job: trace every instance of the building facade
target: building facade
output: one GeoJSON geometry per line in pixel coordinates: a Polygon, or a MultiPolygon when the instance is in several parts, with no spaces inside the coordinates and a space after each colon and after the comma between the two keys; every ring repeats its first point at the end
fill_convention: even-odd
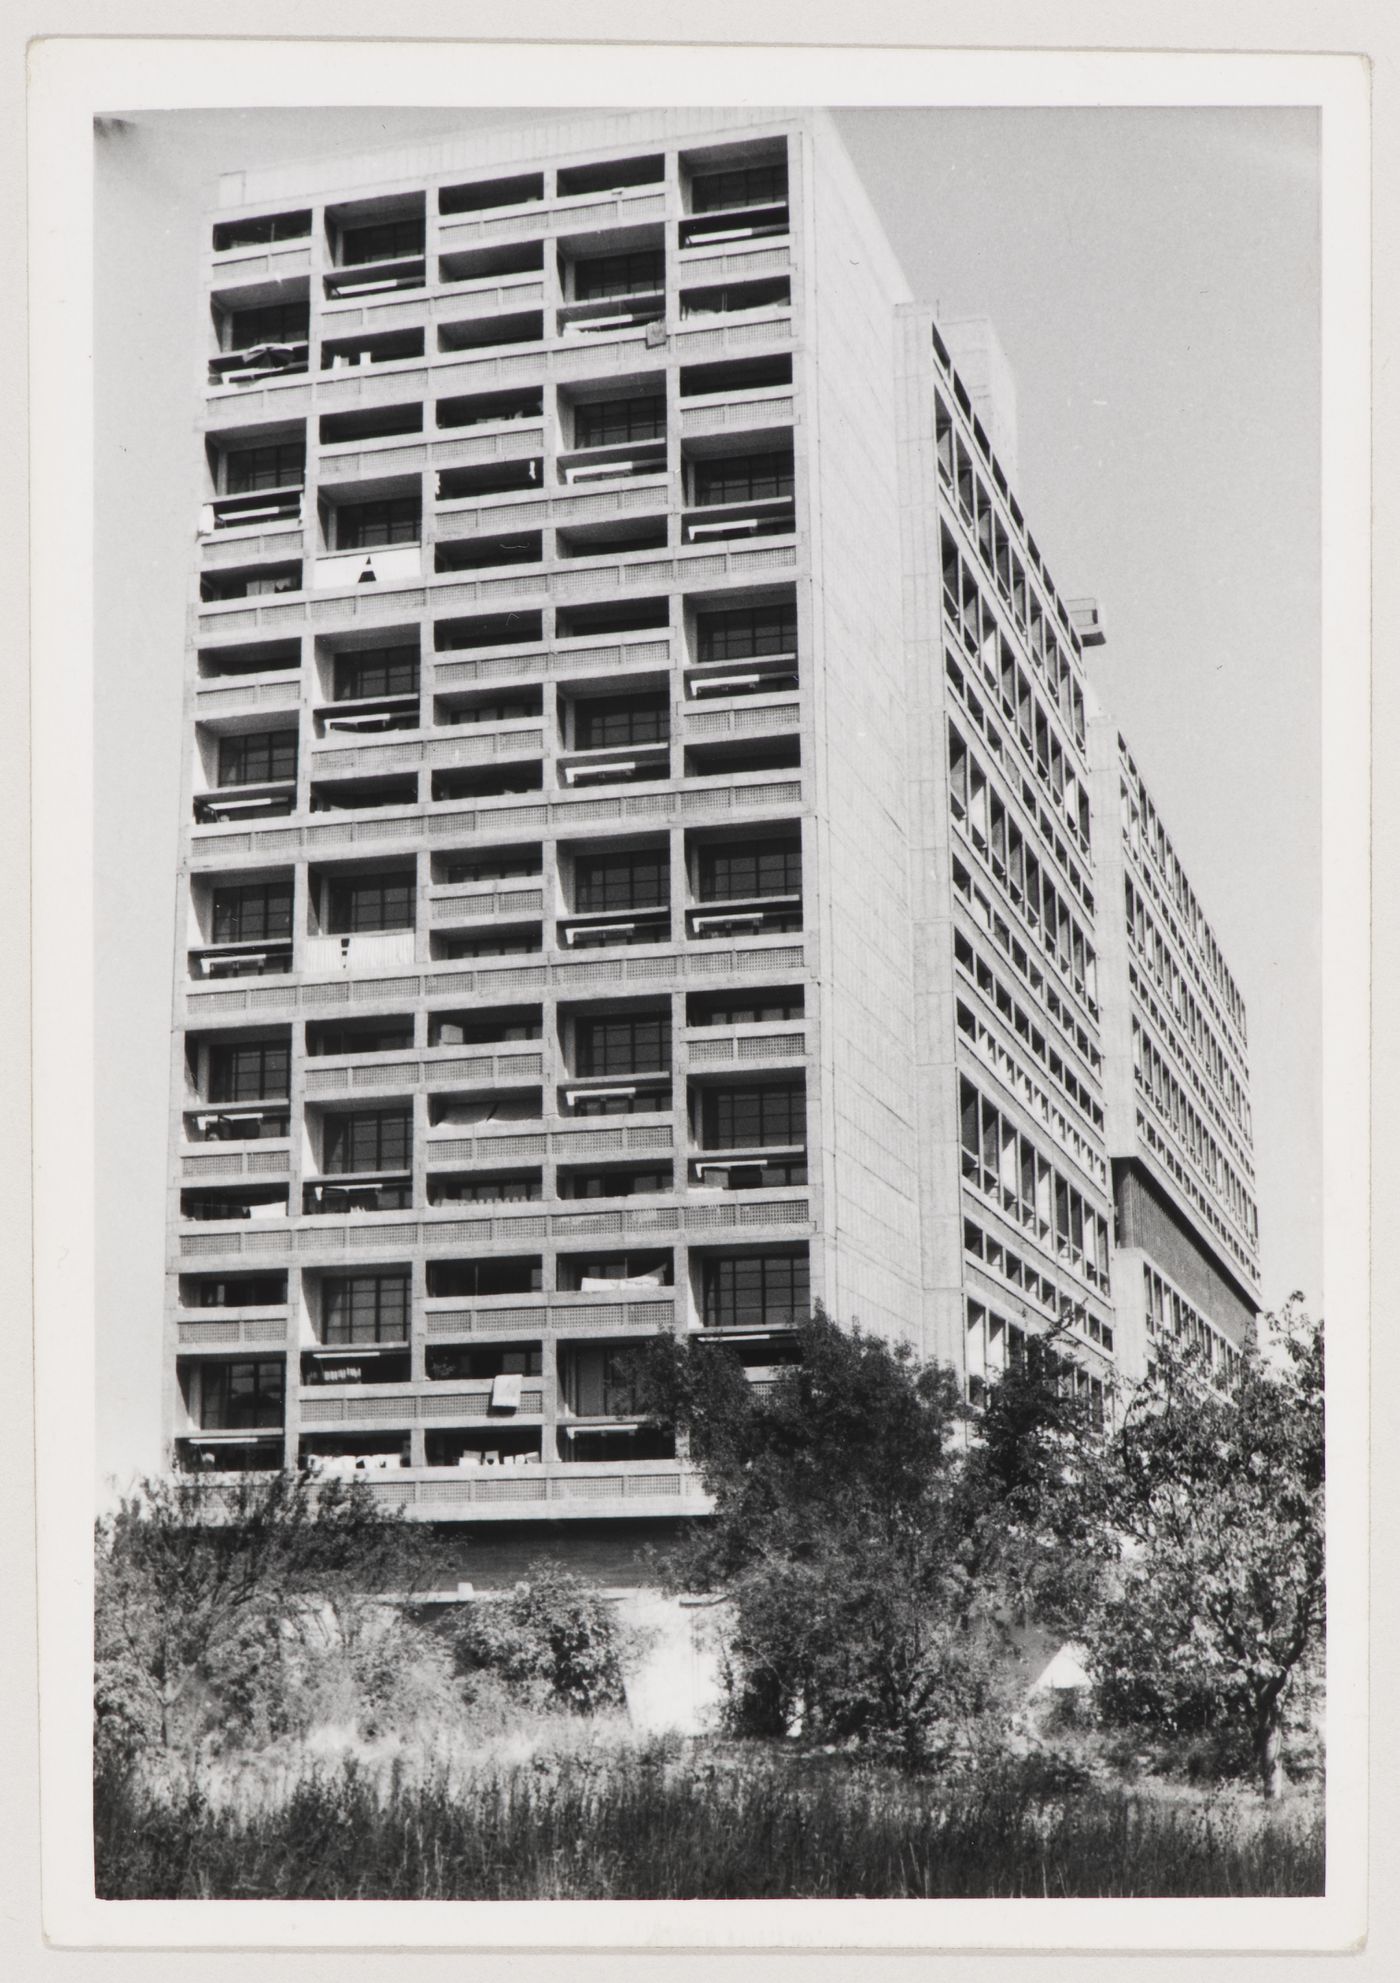
{"type": "Polygon", "coordinates": [[[791,1357],[790,1326],[812,1304],[957,1366],[973,1397],[1031,1332],[1067,1319],[1087,1390],[1142,1374],[1154,1327],[1188,1329],[1227,1366],[1249,1326],[1257,1278],[1243,1006],[1114,725],[1099,714],[1083,663],[1098,620],[1057,593],[1010,485],[1016,426],[1006,365],[986,325],[940,326],[911,296],[832,125],[821,113],[680,111],[561,121],[227,179],[207,234],[201,483],[186,676],[187,753],[172,1073],[167,1418],[180,1465],[356,1469],[417,1515],[499,1534],[645,1535],[706,1505],[682,1457],[635,1414],[621,1351],[663,1330],[722,1337],[761,1386],[791,1357]]]}

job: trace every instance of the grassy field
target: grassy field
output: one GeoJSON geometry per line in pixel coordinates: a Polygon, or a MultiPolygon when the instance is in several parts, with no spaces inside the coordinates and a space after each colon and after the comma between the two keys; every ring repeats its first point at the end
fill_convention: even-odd
{"type": "Polygon", "coordinates": [[[907,1778],[881,1767],[745,1744],[619,1741],[408,1767],[404,1759],[301,1761],[276,1775],[235,1773],[160,1792],[117,1781],[99,1785],[96,1819],[97,1889],[101,1897],[482,1899],[581,1898],[1270,1896],[1321,1893],[1324,1867],[1321,1799],[1301,1792],[1270,1808],[1248,1794],[1093,1784],[1067,1789],[1008,1766],[957,1782],[907,1778]]]}

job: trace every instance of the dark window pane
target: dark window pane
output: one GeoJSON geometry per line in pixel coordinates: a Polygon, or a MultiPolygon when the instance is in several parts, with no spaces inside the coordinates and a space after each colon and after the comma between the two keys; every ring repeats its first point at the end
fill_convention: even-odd
{"type": "Polygon", "coordinates": [[[597,698],[580,701],[575,710],[575,746],[580,750],[668,741],[670,733],[669,698],[664,694],[619,698],[597,698]]]}
{"type": "Polygon", "coordinates": [[[664,257],[660,249],[591,258],[577,262],[574,271],[574,294],[580,300],[601,299],[655,291],[662,288],[664,280],[664,257]]]}
{"type": "Polygon", "coordinates": [[[707,1149],[737,1149],[781,1145],[800,1145],[806,1140],[805,1083],[800,1082],[759,1086],[711,1088],[702,1091],[702,1142],[707,1149]]]}
{"type": "Polygon", "coordinates": [[[261,216],[217,225],[214,229],[214,246],[217,253],[240,247],[266,244],[275,241],[308,237],[311,227],[311,213],[303,210],[268,216],[261,216]]]}
{"type": "Polygon", "coordinates": [[[283,1098],[289,1094],[290,1049],[286,1042],[218,1045],[211,1048],[209,1055],[209,1100],[217,1102],[283,1098]]]}
{"type": "Polygon", "coordinates": [[[666,430],[665,398],[659,395],[635,399],[581,403],[574,410],[574,444],[576,448],[588,448],[640,440],[664,439],[666,430]]]}
{"type": "Polygon", "coordinates": [[[416,880],[411,874],[355,878],[332,882],[329,892],[328,933],[347,934],[414,928],[416,880]]]}
{"type": "Polygon", "coordinates": [[[421,506],[418,496],[404,496],[365,503],[340,505],[336,511],[336,544],[339,549],[373,548],[400,543],[417,543],[420,535],[421,506]]]}
{"type": "Polygon", "coordinates": [[[702,213],[758,205],[783,203],[786,199],[788,187],[786,163],[775,163],[771,165],[739,168],[699,175],[692,182],[691,204],[693,212],[702,213]]]}
{"type": "Polygon", "coordinates": [[[693,464],[695,501],[702,505],[791,496],[793,492],[793,455],[789,452],[770,452],[735,458],[701,459],[693,464]]]}
{"type": "Polygon", "coordinates": [[[292,888],[289,881],[216,888],[213,892],[213,938],[214,943],[260,941],[291,938],[292,888]]]}
{"type": "Polygon", "coordinates": [[[509,1259],[433,1262],[429,1264],[429,1293],[435,1297],[481,1296],[538,1292],[542,1286],[542,1268],[538,1259],[509,1259]]]}
{"type": "Polygon", "coordinates": [[[322,1339],[329,1343],[401,1342],[407,1340],[410,1303],[410,1285],[407,1271],[337,1277],[322,1283],[322,1339]]]}
{"type": "Polygon", "coordinates": [[[232,1363],[211,1363],[203,1366],[200,1423],[205,1430],[243,1430],[279,1427],[283,1424],[284,1364],[281,1358],[232,1363]]]}
{"type": "Polygon", "coordinates": [[[576,1069],[580,1076],[669,1071],[671,1063],[671,1030],[669,1014],[660,1013],[578,1020],[575,1035],[576,1069]]]}
{"type": "Polygon", "coordinates": [[[338,701],[416,693],[419,687],[419,653],[416,646],[403,645],[368,649],[336,655],[334,659],[334,699],[338,701]]]}
{"type": "Polygon", "coordinates": [[[298,738],[296,729],[276,731],[254,732],[220,738],[218,754],[218,783],[221,787],[292,780],[296,777],[298,738]]]}
{"type": "Polygon", "coordinates": [[[224,490],[226,494],[233,495],[286,487],[300,487],[304,479],[304,443],[299,439],[230,451],[225,458],[224,490]]]}
{"type": "Polygon", "coordinates": [[[259,344],[305,342],[309,332],[309,304],[302,302],[266,305],[232,312],[228,320],[227,350],[242,351],[259,344]]]}
{"type": "Polygon", "coordinates": [[[755,658],[765,655],[794,653],[797,646],[797,620],[795,603],[700,613],[697,617],[698,659],[703,662],[755,658]]]}
{"type": "Polygon", "coordinates": [[[699,864],[699,895],[703,901],[732,900],[801,892],[802,883],[801,843],[786,841],[773,841],[740,846],[702,849],[699,864]]]}
{"type": "Polygon", "coordinates": [[[342,231],[340,238],[340,265],[350,266],[402,257],[421,255],[424,249],[425,225],[423,218],[405,218],[398,220],[347,228],[342,231]]]}
{"type": "Polygon", "coordinates": [[[412,1114],[407,1108],[328,1116],[325,1123],[323,1169],[326,1174],[407,1171],[412,1165],[412,1114]]]}
{"type": "Polygon", "coordinates": [[[702,1306],[704,1323],[713,1326],[774,1326],[794,1323],[806,1315],[809,1305],[809,1264],[806,1255],[759,1254],[705,1260],[702,1271],[702,1306]]]}
{"type": "Polygon", "coordinates": [[[580,856],[575,862],[575,908],[579,913],[669,906],[670,897],[670,875],[669,851],[580,856]]]}

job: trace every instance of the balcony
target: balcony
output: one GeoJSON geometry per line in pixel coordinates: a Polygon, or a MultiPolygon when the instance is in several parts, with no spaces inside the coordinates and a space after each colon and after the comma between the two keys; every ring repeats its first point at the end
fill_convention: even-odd
{"type": "Polygon", "coordinates": [[[426,263],[422,249],[422,233],[419,229],[417,250],[387,254],[371,259],[343,260],[323,277],[325,298],[329,301],[351,301],[361,297],[423,288],[426,277],[426,263]]]}
{"type": "Polygon", "coordinates": [[[433,887],[429,889],[430,919],[433,928],[444,928],[485,921],[511,920],[522,916],[538,918],[543,910],[543,882],[537,877],[533,885],[501,885],[489,881],[433,887]]]}
{"type": "MultiPolygon", "coordinates": [[[[799,665],[797,652],[793,649],[785,652],[757,654],[741,659],[698,661],[686,668],[686,686],[689,699],[747,697],[798,689],[799,683],[799,665]]],[[[732,727],[732,717],[725,727],[732,727]]]]}
{"type": "Polygon", "coordinates": [[[790,225],[788,204],[785,199],[761,204],[746,204],[724,211],[709,211],[681,219],[679,230],[679,243],[681,251],[777,240],[788,237],[790,225]]]}
{"type": "Polygon", "coordinates": [[[222,824],[245,820],[285,817],[294,811],[296,803],[295,780],[259,787],[240,787],[225,791],[209,791],[195,794],[193,800],[194,818],[200,824],[222,824]]]}
{"type": "Polygon", "coordinates": [[[316,590],[346,589],[362,585],[414,583],[422,578],[422,553],[420,544],[389,546],[327,554],[317,557],[312,563],[312,588],[316,590]]]}
{"type": "Polygon", "coordinates": [[[558,762],[562,784],[570,788],[664,780],[670,777],[670,750],[669,739],[644,743],[572,751],[561,755],[558,762]]]}
{"type": "Polygon", "coordinates": [[[412,1179],[406,1172],[342,1174],[309,1180],[303,1186],[303,1215],[316,1217],[352,1217],[410,1209],[412,1205],[412,1179]]]}
{"type": "Polygon", "coordinates": [[[185,1116],[185,1138],[192,1142],[238,1143],[287,1138],[289,1125],[289,1109],[286,1097],[262,1101],[219,1104],[206,1103],[187,1110],[185,1116]]]}
{"type": "Polygon", "coordinates": [[[413,963],[416,955],[415,931],[410,929],[338,935],[311,935],[304,940],[303,969],[310,975],[375,969],[413,963]]]}
{"type": "Polygon", "coordinates": [[[208,383],[211,388],[228,387],[244,387],[272,379],[306,374],[309,367],[309,344],[303,339],[298,341],[255,343],[243,350],[222,352],[209,360],[208,383]]]}
{"type": "Polygon", "coordinates": [[[285,1219],[288,1211],[288,1186],[284,1184],[232,1185],[220,1188],[182,1190],[180,1213],[181,1220],[202,1224],[216,1224],[285,1219]]]}
{"type": "Polygon", "coordinates": [[[293,946],[289,938],[284,941],[275,939],[249,943],[233,943],[203,946],[188,952],[190,977],[197,979],[213,979],[284,974],[292,970],[293,946]]]}
{"type": "Polygon", "coordinates": [[[665,943],[671,940],[671,916],[669,907],[650,907],[631,910],[612,910],[570,915],[558,923],[559,944],[562,948],[575,949],[665,943]]]}
{"type": "Polygon", "coordinates": [[[741,936],[776,935],[801,931],[803,924],[803,898],[800,891],[760,897],[708,902],[702,907],[692,907],[687,910],[687,935],[696,940],[741,936]]]}
{"type": "Polygon", "coordinates": [[[806,1057],[806,1029],[779,1023],[723,1027],[707,1026],[688,1026],[684,1035],[684,1048],[687,1065],[694,1068],[799,1062],[806,1057]]]}

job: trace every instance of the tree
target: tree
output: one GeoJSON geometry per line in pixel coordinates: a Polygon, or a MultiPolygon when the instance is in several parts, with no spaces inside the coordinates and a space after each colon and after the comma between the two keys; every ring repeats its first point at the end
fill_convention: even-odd
{"type": "Polygon", "coordinates": [[[1130,1400],[1117,1433],[1101,1450],[1088,1488],[1101,1520],[1119,1544],[1119,1570],[1086,1622],[1085,1640],[1101,1701],[1110,1715],[1174,1730],[1238,1730],[1247,1744],[1265,1797],[1278,1796],[1284,1781],[1281,1750],[1290,1695],[1320,1648],[1325,1623],[1323,1335],[1321,1323],[1309,1321],[1296,1294],[1278,1318],[1267,1318],[1264,1349],[1250,1346],[1234,1391],[1223,1395],[1192,1353],[1159,1340],[1154,1377],[1130,1400]]]}
{"type": "Polygon", "coordinates": [[[651,1415],[684,1430],[716,1507],[678,1567],[678,1580],[729,1600],[728,1662],[732,1718],[750,1732],[890,1739],[910,1765],[923,1761],[943,1731],[992,1706],[1000,1623],[974,1578],[975,1558],[960,1481],[958,1432],[963,1413],[952,1372],[918,1362],[910,1349],[836,1324],[820,1310],[796,1328],[800,1360],[782,1372],[770,1393],[757,1397],[721,1340],[662,1341],[638,1359],[638,1384],[651,1415]]]}
{"type": "Polygon", "coordinates": [[[125,1761],[147,1746],[193,1750],[210,1731],[244,1728],[279,1693],[288,1636],[313,1634],[328,1615],[346,1622],[356,1600],[375,1592],[409,1593],[419,1585],[436,1552],[431,1537],[377,1503],[366,1482],[335,1479],[316,1485],[293,1473],[249,1474],[227,1484],[178,1475],[145,1479],[97,1529],[95,1632],[97,1751],[99,1764],[125,1761]]]}
{"type": "Polygon", "coordinates": [[[533,1705],[586,1714],[624,1705],[625,1636],[613,1607],[588,1584],[555,1561],[533,1563],[525,1578],[508,1597],[462,1606],[449,1634],[458,1671],[465,1676],[492,1675],[533,1705]]]}
{"type": "Polygon", "coordinates": [[[1096,1596],[1116,1547],[1101,1518],[1101,1499],[1091,1491],[1103,1438],[1102,1419],[1076,1381],[1079,1367],[1066,1348],[1072,1316],[1042,1334],[1027,1336],[1021,1355],[989,1384],[964,1465],[960,1491],[980,1580],[997,1583],[1010,1616],[1019,1624],[1037,1622],[1071,1636],[1096,1596]]]}

